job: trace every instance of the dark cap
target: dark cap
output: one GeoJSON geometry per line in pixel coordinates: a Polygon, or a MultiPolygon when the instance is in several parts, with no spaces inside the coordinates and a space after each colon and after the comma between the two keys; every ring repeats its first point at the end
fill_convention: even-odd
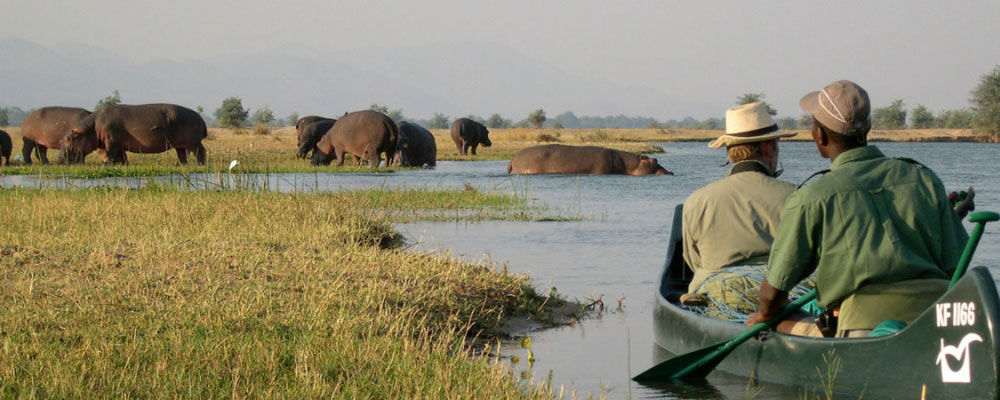
{"type": "Polygon", "coordinates": [[[800,100],[800,107],[809,113],[824,126],[838,133],[849,136],[857,135],[867,132],[871,126],[870,115],[871,111],[869,97],[865,90],[853,82],[846,80],[841,80],[832,83],[820,91],[809,93],[800,100]]]}

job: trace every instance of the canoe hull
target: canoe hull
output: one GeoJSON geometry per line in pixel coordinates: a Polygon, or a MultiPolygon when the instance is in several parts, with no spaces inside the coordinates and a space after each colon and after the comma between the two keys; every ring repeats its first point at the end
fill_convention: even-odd
{"type": "MultiPolygon", "coordinates": [[[[1000,320],[1000,302],[994,281],[985,267],[972,269],[930,308],[903,330],[889,336],[853,339],[809,338],[769,332],[761,338],[751,340],[738,346],[716,369],[769,382],[800,386],[819,391],[831,386],[834,392],[873,398],[927,398],[1000,399],[997,331],[1000,320]],[[831,385],[827,383],[830,376],[836,376],[831,385]]],[[[712,318],[682,309],[676,305],[677,298],[687,290],[683,278],[691,273],[675,254],[679,248],[679,218],[675,218],[675,228],[657,296],[654,317],[654,337],[658,346],[674,354],[683,354],[732,338],[745,329],[742,325],[712,318]]]]}

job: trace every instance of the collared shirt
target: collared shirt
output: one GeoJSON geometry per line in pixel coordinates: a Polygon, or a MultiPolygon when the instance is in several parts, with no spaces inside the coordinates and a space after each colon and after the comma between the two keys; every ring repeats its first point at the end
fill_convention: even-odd
{"type": "Polygon", "coordinates": [[[745,161],[733,166],[728,176],[705,186],[690,195],[683,205],[683,257],[694,272],[694,276],[688,291],[693,292],[708,275],[727,266],[749,262],[765,263],[778,225],[785,200],[795,189],[795,185],[771,177],[761,172],[749,172],[733,173],[741,163],[761,163],[754,161],[745,161]]]}
{"type": "Polygon", "coordinates": [[[818,305],[825,307],[833,306],[867,284],[896,282],[913,279],[947,279],[956,266],[968,237],[958,217],[950,205],[942,183],[930,169],[909,162],[886,158],[875,146],[867,146],[842,152],[832,164],[829,172],[789,196],[769,259],[768,282],[777,289],[788,291],[815,270],[817,274],[818,305]]]}

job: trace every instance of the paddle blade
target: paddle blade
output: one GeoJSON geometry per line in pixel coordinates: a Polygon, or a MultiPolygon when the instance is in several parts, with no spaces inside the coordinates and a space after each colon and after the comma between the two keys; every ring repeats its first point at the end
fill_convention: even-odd
{"type": "MultiPolygon", "coordinates": [[[[717,354],[713,357],[707,357],[722,349],[729,341],[724,341],[695,351],[683,354],[662,362],[632,378],[633,380],[639,383],[669,380],[685,380],[689,381],[702,380],[724,359],[725,354],[717,354]],[[680,373],[691,369],[682,375],[680,373]]],[[[724,353],[731,352],[731,349],[724,353]]]]}

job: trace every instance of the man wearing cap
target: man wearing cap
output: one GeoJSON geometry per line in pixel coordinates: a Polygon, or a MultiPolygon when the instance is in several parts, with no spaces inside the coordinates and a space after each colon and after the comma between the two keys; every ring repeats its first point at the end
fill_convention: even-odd
{"type": "MultiPolygon", "coordinates": [[[[932,171],[910,160],[886,158],[875,146],[867,145],[867,135],[871,127],[869,98],[864,89],[852,82],[840,80],[802,98],[799,105],[813,116],[812,136],[821,156],[832,160],[829,172],[793,193],[786,201],[781,223],[770,254],[767,275],[759,291],[760,311],[749,318],[747,325],[771,319],[787,302],[789,290],[813,272],[817,274],[818,305],[832,311],[839,310],[835,331],[838,337],[864,337],[882,321],[895,320],[909,323],[930,306],[946,289],[968,237],[945,192],[943,184],[932,171]]],[[[777,330],[799,334],[809,322],[784,321],[777,330]]]]}
{"type": "MultiPolygon", "coordinates": [[[[778,173],[778,139],[795,135],[781,132],[768,113],[765,104],[758,102],[730,108],[726,113],[726,133],[708,145],[712,148],[726,147],[729,161],[733,164],[727,176],[699,189],[689,196],[683,206],[683,257],[694,274],[688,290],[693,294],[710,295],[717,301],[739,308],[739,295],[733,295],[715,286],[720,284],[720,279],[704,280],[728,266],[755,264],[763,271],[786,198],[796,189],[793,184],[776,179],[778,173]]],[[[687,304],[703,302],[703,297],[691,295],[681,300],[687,304]]]]}

